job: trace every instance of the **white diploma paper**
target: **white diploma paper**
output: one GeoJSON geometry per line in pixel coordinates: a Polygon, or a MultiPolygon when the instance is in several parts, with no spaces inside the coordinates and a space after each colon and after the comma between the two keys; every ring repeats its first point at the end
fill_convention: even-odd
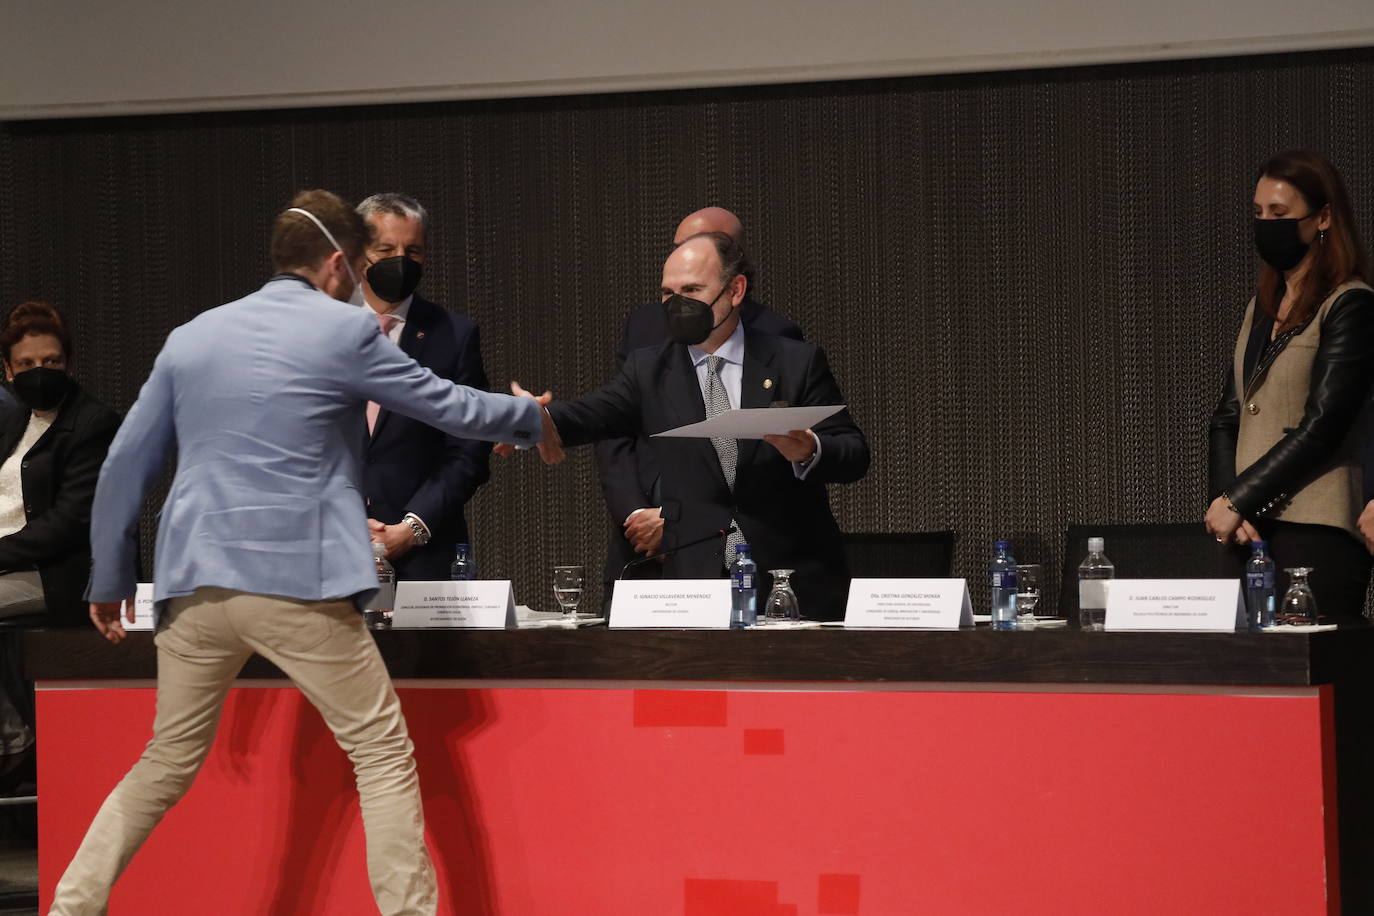
{"type": "Polygon", "coordinates": [[[803,407],[731,409],[706,420],[653,434],[654,437],[760,439],[769,434],[783,435],[793,430],[809,429],[828,417],[844,409],[845,405],[803,407]]]}
{"type": "Polygon", "coordinates": [[[845,619],[845,627],[913,629],[953,629],[974,624],[966,578],[857,578],[851,580],[845,619]]]}
{"type": "Polygon", "coordinates": [[[609,622],[611,628],[695,628],[728,629],[731,615],[731,579],[720,578],[703,580],[681,579],[646,580],[620,580],[615,583],[609,622]]]}
{"type": "Polygon", "coordinates": [[[1107,581],[1106,630],[1129,631],[1153,630],[1229,632],[1245,628],[1246,620],[1239,579],[1117,579],[1107,581]]]}
{"type": "Polygon", "coordinates": [[[396,584],[392,624],[392,629],[429,628],[468,628],[499,629],[516,626],[515,605],[510,580],[484,580],[462,581],[438,580],[434,581],[405,581],[396,584]]]}

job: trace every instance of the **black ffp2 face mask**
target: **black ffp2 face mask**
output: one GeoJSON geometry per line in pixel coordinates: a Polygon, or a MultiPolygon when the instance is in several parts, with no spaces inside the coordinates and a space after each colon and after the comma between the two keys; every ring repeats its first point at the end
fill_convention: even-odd
{"type": "Polygon", "coordinates": [[[389,303],[399,303],[412,294],[420,281],[423,270],[421,263],[407,256],[402,255],[381,259],[371,264],[366,271],[366,277],[371,288],[378,297],[389,303]]]}
{"type": "Polygon", "coordinates": [[[712,331],[728,320],[728,315],[719,322],[713,323],[713,306],[729,289],[728,285],[709,303],[679,294],[671,294],[664,302],[670,338],[675,342],[690,345],[696,345],[705,341],[712,331]]]}
{"type": "Polygon", "coordinates": [[[47,367],[37,367],[14,375],[12,385],[18,398],[31,410],[46,411],[57,408],[70,390],[72,382],[66,371],[47,367]]]}
{"type": "Polygon", "coordinates": [[[1300,222],[1318,215],[1314,212],[1300,218],[1266,219],[1257,218],[1253,219],[1255,247],[1262,260],[1277,271],[1284,272],[1296,267],[1306,255],[1310,246],[1301,239],[1300,222]]]}

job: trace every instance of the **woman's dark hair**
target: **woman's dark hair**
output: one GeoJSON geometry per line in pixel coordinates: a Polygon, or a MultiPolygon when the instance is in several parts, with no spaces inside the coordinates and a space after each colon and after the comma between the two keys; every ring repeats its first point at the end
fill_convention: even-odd
{"type": "MultiPolygon", "coordinates": [[[[1313,243],[1314,259],[1304,277],[1298,298],[1279,330],[1300,325],[1308,319],[1336,286],[1354,279],[1370,281],[1369,258],[1361,242],[1346,188],[1341,175],[1331,162],[1319,154],[1305,150],[1292,150],[1275,155],[1262,166],[1255,180],[1266,177],[1288,183],[1296,189],[1308,207],[1308,213],[1317,213],[1324,207],[1330,207],[1331,227],[1313,243]]],[[[1280,272],[1266,264],[1261,265],[1258,281],[1258,295],[1261,306],[1276,320],[1284,278],[1280,272]]]]}
{"type": "Polygon", "coordinates": [[[0,331],[0,356],[8,364],[12,347],[28,335],[52,335],[58,339],[65,357],[69,360],[73,357],[72,343],[63,316],[54,305],[42,301],[28,301],[18,305],[9,312],[0,331]]]}

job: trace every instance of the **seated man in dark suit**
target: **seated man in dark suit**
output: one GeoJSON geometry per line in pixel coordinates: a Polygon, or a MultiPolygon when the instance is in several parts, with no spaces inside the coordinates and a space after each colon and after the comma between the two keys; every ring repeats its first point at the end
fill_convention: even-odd
{"type": "MultiPolygon", "coordinates": [[[[603,599],[608,607],[614,582],[623,574],[627,578],[655,578],[662,575],[662,565],[655,560],[626,567],[628,563],[658,552],[663,524],[660,509],[659,467],[647,439],[640,437],[614,437],[595,445],[598,474],[609,515],[609,525],[603,599]]],[[[629,353],[641,347],[660,345],[669,340],[667,317],[662,301],[640,306],[629,315],[616,356],[616,370],[623,367],[629,353]]],[[[802,341],[802,331],[794,322],[753,299],[753,276],[747,265],[743,270],[747,282],[745,296],[738,309],[741,321],[747,329],[802,341]]],[[[719,207],[707,207],[689,214],[678,226],[672,243],[676,246],[697,233],[722,232],[742,246],[744,231],[741,221],[731,212],[719,207]]]]}
{"type": "MultiPolygon", "coordinates": [[[[739,540],[748,541],[761,571],[789,567],[804,616],[814,619],[839,619],[843,614],[848,582],[839,530],[829,506],[826,484],[856,481],[868,471],[869,450],[864,436],[845,409],[811,428],[759,440],[648,438],[660,471],[662,527],[656,541],[664,552],[735,524],[741,534],[680,549],[664,560],[663,575],[669,578],[711,578],[725,575],[726,555],[739,540]]],[[[618,436],[644,436],[705,419],[731,407],[757,408],[780,402],[793,407],[844,403],[821,348],[745,327],[739,313],[748,291],[742,248],[725,233],[708,233],[686,239],[665,261],[661,288],[670,342],[633,350],[616,376],[604,388],[579,398],[550,404],[549,411],[565,444],[578,444],[618,436]]]]}
{"type": "MultiPolygon", "coordinates": [[[[385,543],[399,580],[448,579],[455,544],[470,542],[463,506],[489,478],[489,444],[451,436],[414,419],[368,404],[370,440],[365,455],[364,488],[373,540],[385,543]]],[[[428,251],[428,215],[418,201],[390,192],[366,198],[357,208],[375,233],[366,253],[368,265],[360,281],[366,304],[375,312],[382,332],[421,365],[445,379],[480,390],[489,387],[482,361],[478,326],[471,320],[415,295],[428,251]]]]}

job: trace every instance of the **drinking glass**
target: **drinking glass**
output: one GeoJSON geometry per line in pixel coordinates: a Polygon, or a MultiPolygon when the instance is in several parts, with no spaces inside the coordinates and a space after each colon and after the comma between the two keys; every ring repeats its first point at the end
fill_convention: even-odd
{"type": "Polygon", "coordinates": [[[1308,582],[1308,576],[1312,570],[1309,566],[1284,569],[1290,578],[1290,585],[1283,598],[1278,617],[1282,623],[1294,625],[1314,625],[1318,623],[1318,613],[1316,600],[1308,582]]]}
{"type": "Polygon", "coordinates": [[[800,620],[799,602],[790,585],[790,577],[795,571],[790,569],[774,569],[769,571],[773,579],[773,585],[766,603],[763,617],[765,625],[785,625],[800,620]]]}
{"type": "Polygon", "coordinates": [[[1035,611],[1042,594],[1042,566],[1038,564],[1017,565],[1017,607],[1018,623],[1034,625],[1035,611]]]}
{"type": "Polygon", "coordinates": [[[583,590],[584,575],[583,566],[554,566],[553,571],[553,585],[554,595],[563,612],[565,621],[575,621],[583,590]]]}

